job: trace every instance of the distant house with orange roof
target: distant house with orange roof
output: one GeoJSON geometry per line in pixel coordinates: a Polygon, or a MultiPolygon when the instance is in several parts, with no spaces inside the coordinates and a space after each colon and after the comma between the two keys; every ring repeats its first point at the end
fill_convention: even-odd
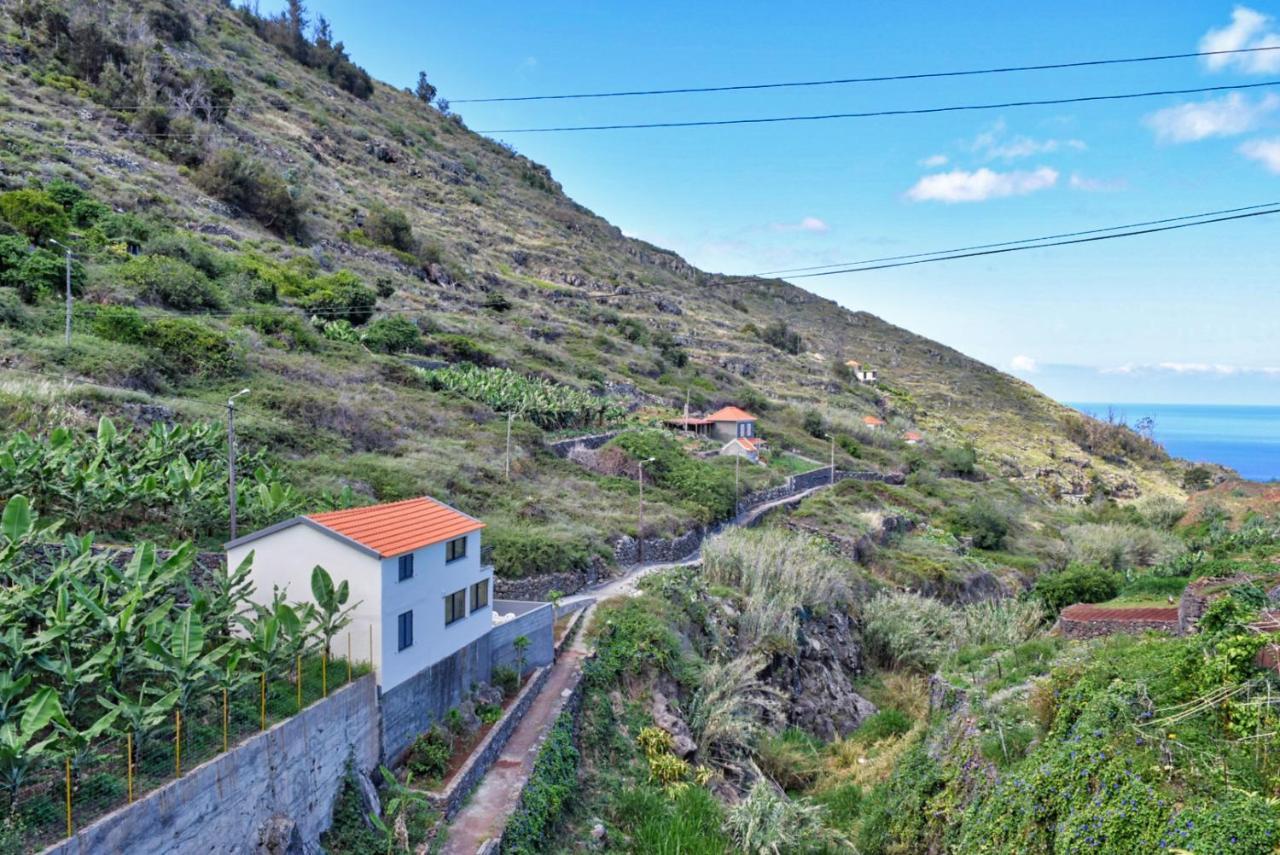
{"type": "Polygon", "coordinates": [[[728,441],[721,449],[719,453],[723,456],[735,456],[744,458],[754,463],[759,461],[759,455],[764,443],[761,439],[754,437],[738,437],[728,441]]]}
{"type": "Polygon", "coordinates": [[[863,417],[863,424],[870,429],[879,429],[885,425],[885,420],[876,416],[868,415],[863,417]]]}
{"type": "Polygon", "coordinates": [[[918,445],[924,440],[923,435],[915,431],[908,431],[903,434],[903,440],[906,444],[913,445],[918,445]]]}
{"type": "Polygon", "coordinates": [[[868,384],[875,384],[877,381],[877,372],[870,368],[855,360],[847,360],[844,365],[850,369],[854,377],[859,383],[868,384]]]}
{"type": "Polygon", "coordinates": [[[757,420],[755,416],[735,406],[726,406],[706,417],[711,426],[710,431],[710,436],[726,441],[738,438],[751,438],[755,436],[755,424],[757,420]]]}

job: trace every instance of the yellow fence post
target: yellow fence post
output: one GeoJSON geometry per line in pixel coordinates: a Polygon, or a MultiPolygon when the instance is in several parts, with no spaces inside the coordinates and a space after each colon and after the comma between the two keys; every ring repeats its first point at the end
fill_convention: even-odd
{"type": "Polygon", "coordinates": [[[296,659],[296,702],[297,710],[301,711],[302,705],[302,656],[298,655],[296,659]]]}
{"type": "Polygon", "coordinates": [[[260,729],[265,731],[266,721],[266,673],[262,672],[260,680],[261,704],[261,712],[260,729]]]}
{"type": "Polygon", "coordinates": [[[350,683],[352,679],[352,638],[350,630],[348,633],[347,678],[347,682],[350,683]]]}
{"type": "Polygon", "coordinates": [[[133,761],[132,732],[126,732],[126,766],[127,788],[127,795],[128,803],[132,803],[134,799],[133,794],[133,761]]]}
{"type": "Polygon", "coordinates": [[[227,752],[228,748],[229,707],[228,702],[228,687],[222,688],[222,724],[223,746],[223,753],[227,752]]]}
{"type": "Polygon", "coordinates": [[[70,755],[65,760],[65,791],[66,813],[66,836],[71,837],[74,832],[73,828],[72,809],[72,787],[71,764],[70,755]]]}
{"type": "Polygon", "coordinates": [[[327,671],[328,651],[327,646],[322,655],[322,695],[327,698],[328,694],[327,685],[327,671]]]}
{"type": "Polygon", "coordinates": [[[175,776],[180,778],[182,773],[181,768],[181,714],[180,710],[175,710],[175,776]]]}

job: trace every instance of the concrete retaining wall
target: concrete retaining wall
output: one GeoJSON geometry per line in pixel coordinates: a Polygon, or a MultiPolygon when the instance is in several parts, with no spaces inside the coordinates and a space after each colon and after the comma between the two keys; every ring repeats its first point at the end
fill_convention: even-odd
{"type": "Polygon", "coordinates": [[[378,709],[375,676],[366,675],[285,721],[186,773],[180,778],[87,826],[73,837],[45,850],[46,855],[94,855],[123,852],[133,855],[183,855],[187,853],[238,855],[257,851],[257,833],[272,816],[284,816],[296,823],[303,841],[315,841],[330,824],[333,805],[342,783],[348,756],[353,756],[358,769],[368,774],[379,761],[378,709]]]}
{"type": "Polygon", "coordinates": [[[459,705],[470,694],[472,685],[490,681],[492,663],[491,632],[450,656],[427,668],[381,695],[383,755],[389,765],[397,764],[417,736],[442,719],[449,710],[459,705]]]}
{"type": "Polygon", "coordinates": [[[514,646],[514,640],[522,635],[529,639],[529,645],[525,652],[525,673],[551,663],[554,658],[554,610],[550,603],[541,603],[495,600],[492,607],[495,613],[516,613],[517,617],[510,622],[493,627],[490,634],[492,668],[503,666],[515,667],[520,656],[514,646]]]}

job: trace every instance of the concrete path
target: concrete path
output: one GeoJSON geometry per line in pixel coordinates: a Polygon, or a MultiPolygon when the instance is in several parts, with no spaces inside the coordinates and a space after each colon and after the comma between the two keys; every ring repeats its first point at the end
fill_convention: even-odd
{"type": "Polygon", "coordinates": [[[523,787],[531,771],[545,734],[562,710],[569,695],[581,678],[582,660],[588,655],[584,634],[594,616],[594,606],[590,606],[582,619],[582,624],[574,640],[555,662],[545,685],[511,735],[504,749],[450,826],[442,852],[446,855],[475,855],[487,841],[499,835],[517,805],[523,787]]]}
{"type": "MultiPolygon", "coordinates": [[[[581,662],[590,652],[584,639],[596,612],[593,604],[588,606],[575,639],[556,661],[544,687],[515,729],[502,753],[450,825],[446,841],[441,851],[445,855],[476,855],[488,841],[499,835],[516,807],[524,785],[531,771],[544,736],[563,708],[569,694],[581,678],[581,662]]],[[[701,559],[701,547],[679,561],[636,565],[617,577],[582,590],[562,601],[561,609],[590,598],[599,601],[618,596],[635,596],[639,579],[655,572],[698,563],[701,559]]],[[[823,484],[790,496],[749,508],[727,523],[725,527],[751,526],[771,510],[795,504],[830,484],[823,484]]]]}

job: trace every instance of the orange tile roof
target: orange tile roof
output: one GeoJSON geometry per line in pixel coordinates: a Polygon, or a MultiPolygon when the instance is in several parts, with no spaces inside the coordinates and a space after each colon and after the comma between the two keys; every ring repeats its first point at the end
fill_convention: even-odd
{"type": "Polygon", "coordinates": [[[756,417],[745,411],[734,406],[727,406],[706,417],[709,422],[733,422],[756,421],[756,417]]]}
{"type": "Polygon", "coordinates": [[[392,557],[476,531],[484,527],[484,523],[429,497],[419,498],[359,508],[308,515],[309,520],[375,551],[382,557],[392,557]]]}
{"type": "Polygon", "coordinates": [[[884,420],[875,416],[868,415],[863,417],[863,422],[868,425],[881,425],[885,424],[884,420]]]}
{"type": "Polygon", "coordinates": [[[922,434],[914,431],[909,431],[904,434],[904,439],[911,441],[918,441],[923,439],[922,434]]]}
{"type": "Polygon", "coordinates": [[[737,441],[747,448],[754,450],[759,448],[763,441],[759,438],[753,437],[740,437],[737,441]]]}

